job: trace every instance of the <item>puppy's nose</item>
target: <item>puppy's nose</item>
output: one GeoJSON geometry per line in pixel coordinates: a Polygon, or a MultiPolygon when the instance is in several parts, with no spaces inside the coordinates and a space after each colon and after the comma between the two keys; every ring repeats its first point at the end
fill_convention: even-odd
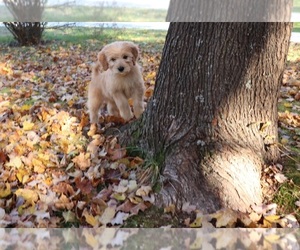
{"type": "Polygon", "coordinates": [[[118,67],[118,70],[121,72],[125,71],[124,70],[124,68],[125,67],[122,66],[118,67]]]}

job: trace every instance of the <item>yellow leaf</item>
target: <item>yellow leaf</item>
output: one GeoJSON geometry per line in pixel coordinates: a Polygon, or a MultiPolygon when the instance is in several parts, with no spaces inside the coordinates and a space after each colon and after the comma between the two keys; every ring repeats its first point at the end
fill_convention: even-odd
{"type": "Polygon", "coordinates": [[[92,249],[98,249],[99,244],[98,241],[98,236],[99,238],[98,234],[93,235],[91,230],[86,230],[88,229],[83,228],[82,236],[83,235],[85,236],[85,240],[87,244],[91,246],[92,249]]]}
{"type": "Polygon", "coordinates": [[[192,222],[189,226],[192,228],[198,228],[202,226],[202,217],[199,217],[195,219],[196,220],[192,222]]]}
{"type": "Polygon", "coordinates": [[[137,204],[141,203],[142,201],[143,203],[143,199],[139,197],[133,196],[135,197],[129,197],[129,199],[132,203],[137,204]]]}
{"type": "Polygon", "coordinates": [[[99,220],[103,226],[104,225],[105,225],[111,222],[111,221],[114,217],[116,212],[114,207],[107,207],[102,215],[99,219],[99,220]]]}
{"type": "Polygon", "coordinates": [[[50,155],[48,154],[43,153],[39,153],[38,156],[40,160],[42,160],[43,163],[48,163],[50,159],[50,155]]]}
{"type": "Polygon", "coordinates": [[[288,103],[286,102],[282,105],[284,105],[284,107],[288,108],[292,108],[293,107],[292,103],[288,103]]]}
{"type": "Polygon", "coordinates": [[[28,171],[24,170],[26,169],[20,168],[22,169],[19,169],[16,175],[18,180],[20,180],[18,181],[24,184],[23,179],[24,181],[24,176],[28,175],[28,171]]]}
{"type": "Polygon", "coordinates": [[[288,144],[289,140],[288,139],[284,137],[284,138],[281,139],[281,144],[286,145],[288,144]]]}
{"type": "Polygon", "coordinates": [[[112,196],[113,198],[119,201],[124,201],[126,199],[126,195],[123,193],[114,193],[112,196]]]}
{"type": "Polygon", "coordinates": [[[32,161],[32,163],[34,167],[34,172],[39,173],[43,173],[45,172],[45,168],[44,164],[40,160],[33,158],[32,161]]]}
{"type": "Polygon", "coordinates": [[[148,196],[149,194],[152,190],[151,186],[142,186],[136,191],[136,195],[139,196],[148,196]]]}
{"type": "Polygon", "coordinates": [[[33,106],[26,104],[25,104],[21,107],[21,111],[26,111],[31,110],[29,109],[33,106]]]}
{"type": "Polygon", "coordinates": [[[270,234],[268,235],[267,233],[265,236],[264,234],[264,239],[268,240],[270,243],[277,243],[278,241],[281,237],[278,233],[278,235],[274,234],[270,234]]]}
{"type": "Polygon", "coordinates": [[[21,216],[22,215],[25,213],[30,214],[34,214],[36,212],[36,208],[34,202],[33,204],[30,202],[26,202],[31,204],[29,207],[26,203],[18,207],[18,212],[21,216]]]}
{"type": "Polygon", "coordinates": [[[10,160],[7,164],[8,166],[13,167],[19,168],[23,166],[23,164],[21,158],[18,156],[12,156],[14,157],[10,157],[10,160]]]}
{"type": "Polygon", "coordinates": [[[11,190],[10,185],[11,184],[7,183],[6,182],[5,187],[0,188],[0,198],[4,198],[10,195],[11,194],[11,190]]]}
{"type": "Polygon", "coordinates": [[[85,218],[87,223],[94,227],[98,226],[99,224],[99,216],[94,216],[89,214],[87,210],[84,210],[83,215],[85,218]]]}
{"type": "Polygon", "coordinates": [[[202,245],[203,239],[202,237],[197,237],[194,242],[190,245],[189,249],[201,249],[202,245]]]}
{"type": "Polygon", "coordinates": [[[262,132],[268,127],[272,124],[270,123],[272,122],[268,121],[264,123],[263,123],[260,129],[261,133],[262,132]]]}
{"type": "Polygon", "coordinates": [[[267,215],[269,216],[265,216],[264,219],[265,219],[272,223],[277,223],[278,221],[281,217],[282,216],[276,215],[267,215]]]}
{"type": "Polygon", "coordinates": [[[156,72],[154,71],[152,71],[148,73],[146,77],[147,78],[154,78],[156,76],[156,72]]]}
{"type": "Polygon", "coordinates": [[[34,123],[33,123],[29,121],[24,121],[23,124],[23,130],[28,131],[32,130],[34,126],[34,123]]]}
{"type": "Polygon", "coordinates": [[[23,197],[27,202],[36,202],[38,199],[38,195],[36,191],[28,189],[19,189],[14,193],[18,196],[19,196],[23,197]]]}

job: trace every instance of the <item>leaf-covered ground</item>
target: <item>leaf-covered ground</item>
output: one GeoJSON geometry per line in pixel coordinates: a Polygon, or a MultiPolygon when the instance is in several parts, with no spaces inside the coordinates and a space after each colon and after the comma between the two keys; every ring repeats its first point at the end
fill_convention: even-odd
{"type": "MultiPolygon", "coordinates": [[[[278,215],[277,205],[273,203],[255,207],[253,214],[247,215],[228,210],[222,210],[210,215],[204,215],[191,204],[185,204],[181,212],[175,211],[175,207],[157,208],[153,205],[155,198],[151,179],[152,169],[139,157],[130,155],[127,150],[119,145],[116,136],[105,133],[108,129],[115,130],[124,122],[104,113],[101,119],[102,130],[90,126],[86,106],[86,91],[91,75],[90,66],[96,59],[97,53],[104,43],[90,38],[85,44],[69,43],[55,41],[36,47],[18,47],[0,46],[0,208],[0,227],[98,227],[102,226],[149,227],[171,226],[182,227],[276,227],[297,227],[298,223],[292,211],[283,215],[278,215]]],[[[284,147],[285,153],[292,157],[290,146],[295,150],[299,149],[300,117],[298,113],[300,106],[300,74],[300,57],[291,59],[287,68],[281,93],[279,120],[281,129],[281,143],[284,147]]],[[[140,43],[142,53],[140,62],[143,66],[146,89],[145,102],[149,99],[153,92],[156,74],[161,57],[162,44],[140,43]]],[[[264,180],[263,184],[266,194],[271,196],[278,187],[290,181],[282,173],[285,164],[266,167],[263,174],[264,180]]],[[[291,53],[300,49],[298,45],[291,53]]]]}

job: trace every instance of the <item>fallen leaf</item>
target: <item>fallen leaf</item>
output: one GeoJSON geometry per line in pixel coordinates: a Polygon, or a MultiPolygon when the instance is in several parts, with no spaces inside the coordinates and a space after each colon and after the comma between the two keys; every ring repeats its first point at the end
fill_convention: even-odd
{"type": "Polygon", "coordinates": [[[130,211],[132,215],[137,215],[140,210],[143,211],[144,211],[148,208],[144,203],[140,203],[138,204],[131,209],[130,211]]]}
{"type": "Polygon", "coordinates": [[[75,222],[76,220],[76,216],[74,212],[70,211],[65,211],[67,212],[63,212],[62,214],[65,221],[66,222],[75,222]]]}
{"type": "Polygon", "coordinates": [[[117,144],[113,147],[115,148],[109,148],[108,152],[110,156],[110,158],[112,161],[116,161],[121,159],[125,157],[127,152],[125,148],[120,148],[122,147],[118,144],[117,144]]]}
{"type": "Polygon", "coordinates": [[[190,224],[188,225],[192,228],[200,228],[202,225],[202,217],[198,217],[190,224]]]}
{"type": "Polygon", "coordinates": [[[84,154],[86,153],[81,152],[78,156],[74,157],[72,161],[76,164],[76,166],[80,168],[80,169],[84,171],[85,170],[91,166],[90,155],[89,153],[84,154]]]}
{"type": "Polygon", "coordinates": [[[170,205],[164,208],[164,213],[171,213],[174,217],[176,210],[176,208],[174,204],[170,204],[170,205]]]}
{"type": "Polygon", "coordinates": [[[27,201],[31,203],[34,202],[36,202],[38,199],[39,198],[37,192],[35,190],[25,189],[19,188],[21,189],[16,190],[15,192],[16,196],[20,196],[24,198],[27,201]]]}
{"type": "Polygon", "coordinates": [[[152,190],[151,186],[146,186],[142,185],[136,192],[136,195],[139,196],[143,197],[144,196],[148,196],[149,194],[152,190]]]}
{"type": "Polygon", "coordinates": [[[74,195],[75,192],[72,186],[69,184],[65,182],[61,182],[59,183],[53,187],[53,191],[60,194],[63,194],[71,196],[74,195]]]}
{"type": "Polygon", "coordinates": [[[99,237],[99,235],[97,234],[93,234],[93,231],[83,228],[82,232],[82,236],[86,237],[85,238],[85,242],[92,248],[90,249],[99,249],[100,241],[98,241],[99,237]]]}
{"type": "Polygon", "coordinates": [[[264,205],[266,204],[257,205],[253,205],[252,208],[257,214],[261,214],[266,215],[276,214],[277,204],[273,203],[272,204],[264,205]]]}
{"type": "Polygon", "coordinates": [[[114,195],[113,193],[111,197],[117,200],[118,201],[124,201],[126,199],[126,195],[123,193],[119,194],[121,193],[114,193],[114,195]]]}
{"type": "Polygon", "coordinates": [[[10,161],[5,164],[10,167],[21,168],[23,165],[21,158],[21,157],[13,155],[10,155],[9,157],[10,161]]]}
{"type": "Polygon", "coordinates": [[[280,173],[276,173],[274,177],[275,177],[275,178],[279,183],[283,183],[287,181],[287,177],[284,175],[280,173]]]}
{"type": "Polygon", "coordinates": [[[74,206],[74,203],[68,199],[68,197],[63,194],[62,194],[60,198],[55,202],[55,206],[57,209],[68,210],[72,210],[74,206]]]}
{"type": "Polygon", "coordinates": [[[190,213],[196,210],[196,206],[194,205],[190,205],[189,201],[188,203],[187,201],[186,203],[184,203],[182,207],[182,211],[189,213],[190,213]]]}
{"type": "Polygon", "coordinates": [[[217,228],[224,227],[234,227],[237,221],[237,213],[234,211],[230,209],[222,209],[224,210],[220,210],[215,213],[210,215],[211,218],[215,218],[216,220],[216,226],[217,228]]]}
{"type": "Polygon", "coordinates": [[[2,198],[0,199],[5,198],[11,194],[11,188],[9,183],[5,183],[5,187],[1,186],[0,189],[0,198],[2,198]]]}
{"type": "Polygon", "coordinates": [[[90,194],[93,189],[93,187],[91,181],[87,179],[83,178],[76,178],[75,181],[76,187],[81,190],[82,194],[86,195],[90,194]]]}
{"type": "Polygon", "coordinates": [[[35,124],[29,121],[24,121],[23,124],[23,128],[25,131],[29,131],[33,129],[35,124]]]}
{"type": "Polygon", "coordinates": [[[94,227],[98,227],[99,225],[99,217],[98,215],[96,216],[91,215],[87,210],[88,209],[85,209],[82,214],[85,218],[87,223],[94,227]]]}
{"type": "Polygon", "coordinates": [[[8,157],[6,153],[4,151],[0,150],[0,164],[2,164],[6,162],[7,160],[8,162],[8,157]]]}
{"type": "Polygon", "coordinates": [[[122,225],[127,218],[129,217],[129,213],[119,212],[118,212],[114,219],[111,220],[111,224],[114,225],[122,225]]]}
{"type": "Polygon", "coordinates": [[[99,220],[102,225],[106,225],[111,222],[114,217],[116,213],[116,208],[114,207],[107,207],[104,212],[99,219],[99,220]]]}
{"type": "Polygon", "coordinates": [[[0,220],[2,220],[4,218],[5,214],[5,210],[4,209],[0,207],[0,220]]]}

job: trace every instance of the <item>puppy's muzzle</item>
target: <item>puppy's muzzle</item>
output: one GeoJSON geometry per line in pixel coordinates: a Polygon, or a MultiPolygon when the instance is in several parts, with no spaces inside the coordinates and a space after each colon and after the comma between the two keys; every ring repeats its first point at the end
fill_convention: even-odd
{"type": "Polygon", "coordinates": [[[119,67],[118,68],[119,72],[123,73],[122,72],[124,71],[125,67],[121,66],[119,67]]]}

